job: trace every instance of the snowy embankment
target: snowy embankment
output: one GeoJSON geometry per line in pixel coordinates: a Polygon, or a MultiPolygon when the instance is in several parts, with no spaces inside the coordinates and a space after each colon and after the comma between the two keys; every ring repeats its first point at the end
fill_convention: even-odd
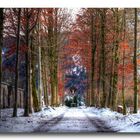
{"type": "Polygon", "coordinates": [[[18,117],[12,117],[11,118],[13,109],[4,109],[1,111],[2,117],[0,120],[0,133],[9,132],[24,132],[29,133],[27,132],[32,132],[38,127],[42,124],[43,124],[47,121],[64,113],[67,109],[67,107],[45,107],[47,108],[43,108],[42,111],[38,112],[39,113],[34,113],[28,117],[23,117],[24,110],[22,109],[18,109],[18,117]]]}
{"type": "Polygon", "coordinates": [[[106,122],[106,125],[110,126],[112,128],[118,132],[140,132],[140,116],[139,112],[138,114],[132,114],[124,115],[117,112],[112,111],[108,108],[104,108],[98,109],[93,107],[89,107],[85,109],[84,108],[84,112],[88,114],[89,117],[96,117],[100,118],[106,122]]]}

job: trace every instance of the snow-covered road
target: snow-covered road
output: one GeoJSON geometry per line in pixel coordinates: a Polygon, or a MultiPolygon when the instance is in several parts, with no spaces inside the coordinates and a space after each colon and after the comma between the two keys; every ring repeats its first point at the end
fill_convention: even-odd
{"type": "Polygon", "coordinates": [[[140,113],[134,114],[130,114],[124,115],[114,111],[108,108],[83,107],[75,108],[69,108],[65,106],[56,107],[52,107],[48,106],[49,107],[45,107],[39,112],[37,112],[32,114],[31,113],[29,117],[24,117],[23,114],[24,114],[24,110],[20,108],[18,110],[18,117],[11,117],[12,115],[13,110],[12,108],[8,109],[3,109],[2,112],[2,116],[0,119],[0,133],[14,132],[19,133],[72,133],[79,133],[79,132],[83,133],[110,132],[140,132],[140,113]]]}
{"type": "Polygon", "coordinates": [[[35,131],[35,132],[39,132],[58,133],[71,133],[86,132],[84,133],[91,132],[116,132],[108,126],[106,125],[105,121],[100,119],[96,117],[89,117],[87,112],[84,112],[84,109],[78,108],[68,108],[65,113],[58,116],[49,121],[44,122],[44,124],[38,127],[35,131]]]}

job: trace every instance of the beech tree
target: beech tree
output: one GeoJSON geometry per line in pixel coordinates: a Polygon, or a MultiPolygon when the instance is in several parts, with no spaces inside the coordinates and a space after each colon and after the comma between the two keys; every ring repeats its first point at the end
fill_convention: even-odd
{"type": "MultiPolygon", "coordinates": [[[[30,35],[31,31],[35,28],[37,21],[39,13],[39,9],[36,10],[32,9],[25,8],[23,12],[24,12],[24,18],[23,18],[25,22],[24,23],[23,28],[24,26],[25,38],[25,44],[27,48],[27,50],[25,54],[26,70],[26,82],[25,97],[25,109],[24,116],[29,116],[29,110],[31,113],[31,109],[30,111],[29,109],[31,105],[31,91],[30,93],[31,88],[30,81],[31,83],[30,66],[31,66],[30,59],[31,54],[30,53],[30,44],[29,46],[30,35]],[[32,17],[33,19],[35,12],[36,14],[36,18],[35,16],[34,22],[31,23],[32,17]]],[[[41,94],[40,92],[39,94],[41,94]]]]}
{"type": "Polygon", "coordinates": [[[20,39],[20,27],[21,23],[20,25],[21,20],[20,22],[21,14],[21,10],[19,7],[18,12],[18,16],[17,14],[18,18],[18,19],[17,23],[18,21],[17,26],[17,36],[15,37],[17,37],[16,41],[17,39],[16,44],[16,59],[15,74],[15,97],[14,106],[13,117],[17,117],[17,104],[18,98],[17,100],[18,94],[17,96],[18,92],[18,69],[19,57],[19,53],[20,39]]]}
{"type": "MultiPolygon", "coordinates": [[[[123,52],[123,65],[122,63],[123,67],[122,82],[122,93],[123,107],[123,114],[126,115],[126,110],[125,97],[125,68],[124,70],[125,64],[125,46],[122,47],[124,47],[123,52]]],[[[123,34],[124,45],[125,45],[126,37],[125,38],[126,30],[126,17],[125,19],[126,15],[126,12],[124,8],[123,22],[123,32],[124,36],[123,34]]]]}
{"type": "Polygon", "coordinates": [[[101,69],[102,71],[101,76],[102,88],[102,92],[103,96],[102,94],[101,106],[104,107],[106,106],[106,89],[105,88],[106,84],[105,80],[106,82],[106,75],[105,77],[106,73],[105,75],[106,70],[105,72],[106,64],[105,58],[106,60],[105,53],[105,25],[106,19],[105,21],[106,17],[106,9],[102,9],[101,14],[101,69]]]}
{"type": "Polygon", "coordinates": [[[135,15],[134,13],[135,17],[134,15],[135,19],[134,22],[135,20],[134,24],[135,22],[134,29],[134,54],[133,58],[134,70],[134,113],[137,113],[138,105],[138,100],[137,85],[137,8],[135,8],[134,11],[135,15]]]}
{"type": "Polygon", "coordinates": [[[112,109],[115,110],[116,110],[117,98],[117,90],[118,76],[118,68],[119,58],[118,54],[119,40],[119,15],[118,8],[116,8],[114,12],[115,20],[115,38],[116,42],[115,40],[114,56],[114,66],[113,79],[113,83],[112,98],[112,109]]]}
{"type": "Polygon", "coordinates": [[[95,76],[95,57],[97,44],[96,43],[97,39],[96,38],[97,32],[96,34],[96,30],[97,26],[96,28],[97,16],[97,8],[96,10],[92,9],[90,9],[91,11],[91,39],[92,53],[92,59],[91,74],[91,99],[92,97],[91,101],[91,105],[94,106],[95,106],[95,96],[96,98],[95,93],[95,87],[94,84],[95,86],[94,78],[95,80],[94,74],[95,76]]]}
{"type": "Polygon", "coordinates": [[[1,89],[2,75],[2,54],[3,40],[3,22],[4,18],[3,13],[3,8],[0,8],[0,119],[1,117],[1,110],[2,106],[1,101],[1,89]]]}

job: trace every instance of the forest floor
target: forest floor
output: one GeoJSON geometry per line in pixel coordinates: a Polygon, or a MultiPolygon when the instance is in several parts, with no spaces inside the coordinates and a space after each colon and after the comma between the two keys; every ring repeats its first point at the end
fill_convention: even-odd
{"type": "Polygon", "coordinates": [[[12,109],[3,109],[2,112],[2,117],[0,120],[0,133],[5,133],[9,132],[22,133],[80,133],[105,132],[136,132],[140,132],[140,114],[131,114],[123,115],[119,113],[111,111],[109,108],[100,108],[102,109],[91,107],[86,107],[70,108],[63,106],[61,107],[56,107],[54,108],[50,107],[46,107],[42,109],[43,110],[37,113],[33,113],[30,117],[23,117],[23,109],[18,109],[18,117],[16,118],[11,117],[12,115],[12,109]]]}

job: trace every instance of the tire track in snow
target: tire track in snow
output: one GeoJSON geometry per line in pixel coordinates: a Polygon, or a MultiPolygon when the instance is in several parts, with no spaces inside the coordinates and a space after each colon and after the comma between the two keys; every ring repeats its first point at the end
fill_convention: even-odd
{"type": "Polygon", "coordinates": [[[47,121],[38,127],[34,132],[37,133],[88,133],[103,132],[108,132],[106,133],[114,132],[118,132],[114,130],[111,127],[107,126],[105,121],[95,116],[96,117],[90,117],[89,118],[88,113],[84,112],[84,109],[74,108],[70,108],[66,110],[66,112],[48,121],[47,121]]]}
{"type": "Polygon", "coordinates": [[[60,115],[55,117],[50,120],[48,120],[41,125],[36,128],[33,132],[35,133],[44,132],[48,132],[50,129],[61,121],[65,113],[65,111],[62,115],[61,113],[60,115]]]}
{"type": "Polygon", "coordinates": [[[97,131],[95,132],[102,132],[111,133],[109,132],[113,133],[111,132],[117,132],[117,131],[113,129],[109,126],[107,126],[106,122],[103,120],[97,117],[89,117],[88,114],[83,111],[88,119],[93,125],[93,126],[97,128],[97,131]]]}
{"type": "Polygon", "coordinates": [[[74,108],[70,108],[65,112],[66,113],[62,115],[50,120],[51,121],[48,121],[41,126],[40,126],[33,132],[39,133],[37,132],[56,133],[81,133],[79,132],[85,133],[96,132],[97,129],[94,127],[93,126],[89,120],[88,120],[86,116],[83,112],[82,109],[74,108]]]}

